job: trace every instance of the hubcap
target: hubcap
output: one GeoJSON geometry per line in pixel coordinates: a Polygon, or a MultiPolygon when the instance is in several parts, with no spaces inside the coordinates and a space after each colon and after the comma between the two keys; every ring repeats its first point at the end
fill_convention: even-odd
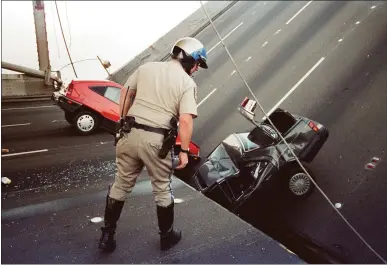
{"type": "Polygon", "coordinates": [[[293,194],[300,196],[303,195],[308,192],[309,188],[310,188],[311,182],[308,176],[304,173],[298,173],[294,175],[293,175],[289,181],[289,188],[293,194]]]}
{"type": "Polygon", "coordinates": [[[94,120],[92,116],[88,115],[83,115],[78,118],[77,123],[78,127],[81,131],[86,132],[91,131],[94,126],[94,120]]]}

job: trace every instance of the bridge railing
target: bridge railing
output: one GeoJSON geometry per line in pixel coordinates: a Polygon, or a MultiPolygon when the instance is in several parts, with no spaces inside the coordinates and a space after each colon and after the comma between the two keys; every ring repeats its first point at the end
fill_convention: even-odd
{"type": "Polygon", "coordinates": [[[1,65],[3,69],[14,71],[23,74],[2,74],[2,101],[5,102],[11,101],[40,100],[43,98],[49,98],[53,91],[59,90],[63,84],[61,77],[61,73],[59,71],[54,73],[49,70],[43,71],[2,61],[1,65]]]}

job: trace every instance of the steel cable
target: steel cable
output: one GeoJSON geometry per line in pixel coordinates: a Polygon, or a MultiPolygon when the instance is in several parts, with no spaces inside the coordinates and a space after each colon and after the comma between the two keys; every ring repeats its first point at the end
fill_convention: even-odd
{"type": "Polygon", "coordinates": [[[69,50],[64,34],[61,21],[58,9],[57,2],[56,0],[55,3],[55,4],[58,18],[60,26],[61,31],[65,45],[68,55],[69,58],[75,75],[76,77],[77,79],[78,77],[76,71],[74,67],[73,63],[69,50]]]}

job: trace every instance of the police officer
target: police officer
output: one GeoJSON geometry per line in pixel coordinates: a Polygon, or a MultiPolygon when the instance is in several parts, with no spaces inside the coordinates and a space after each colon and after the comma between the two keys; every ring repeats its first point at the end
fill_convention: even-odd
{"type": "Polygon", "coordinates": [[[137,178],[145,165],[150,178],[155,198],[160,238],[160,246],[162,250],[166,250],[178,243],[182,236],[180,231],[173,228],[174,214],[174,203],[172,191],[170,184],[173,171],[171,151],[164,159],[157,156],[163,144],[165,130],[170,130],[170,121],[173,116],[179,119],[179,134],[181,141],[181,151],[179,155],[179,164],[176,169],[183,169],[188,163],[188,150],[193,128],[193,119],[197,117],[196,90],[196,85],[191,76],[199,67],[207,69],[207,57],[206,50],[201,42],[194,38],[186,37],[177,41],[172,48],[171,53],[172,60],[165,62],[149,62],[139,67],[130,77],[124,85],[129,91],[121,92],[120,105],[120,112],[129,117],[134,117],[135,123],[128,133],[124,133],[122,138],[117,142],[116,155],[117,172],[115,181],[107,195],[104,220],[106,225],[101,228],[102,232],[99,248],[105,251],[111,252],[116,248],[116,242],[114,237],[118,221],[125,201],[135,184],[137,178]]]}

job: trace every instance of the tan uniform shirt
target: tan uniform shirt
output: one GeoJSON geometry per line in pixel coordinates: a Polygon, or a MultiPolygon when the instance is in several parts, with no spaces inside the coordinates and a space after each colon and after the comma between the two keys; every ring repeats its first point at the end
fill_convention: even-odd
{"type": "Polygon", "coordinates": [[[127,115],[135,117],[138,123],[156,127],[170,128],[169,121],[173,116],[178,118],[180,114],[187,113],[192,114],[195,119],[198,115],[197,110],[197,101],[196,84],[192,78],[184,71],[179,62],[173,60],[166,62],[149,62],[139,67],[131,76],[127,81],[124,86],[136,91],[136,98],[127,115]]]}

